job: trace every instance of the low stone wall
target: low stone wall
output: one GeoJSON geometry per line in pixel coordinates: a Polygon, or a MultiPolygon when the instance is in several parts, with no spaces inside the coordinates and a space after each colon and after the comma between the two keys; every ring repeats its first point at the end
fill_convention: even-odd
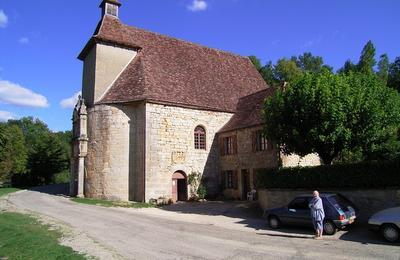
{"type": "MultiPolygon", "coordinates": [[[[358,207],[360,214],[357,222],[366,223],[371,215],[380,210],[391,207],[400,206],[400,189],[387,189],[385,190],[329,190],[329,192],[339,193],[343,195],[351,201],[358,207]]],[[[285,190],[273,189],[269,190],[261,189],[257,191],[260,205],[263,210],[287,205],[293,198],[301,194],[310,194],[313,192],[309,190],[285,190]]]]}

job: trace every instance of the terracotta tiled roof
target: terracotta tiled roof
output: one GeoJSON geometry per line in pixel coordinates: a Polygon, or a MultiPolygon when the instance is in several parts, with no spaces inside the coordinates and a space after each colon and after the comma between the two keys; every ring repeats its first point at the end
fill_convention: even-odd
{"type": "Polygon", "coordinates": [[[241,98],[240,99],[237,106],[237,111],[233,117],[228,122],[219,132],[219,133],[231,131],[244,128],[261,125],[263,122],[262,114],[262,110],[264,105],[264,100],[268,97],[272,96],[275,92],[275,88],[271,87],[265,89],[241,98]]]}
{"type": "Polygon", "coordinates": [[[248,58],[217,50],[132,27],[124,25],[116,18],[109,16],[105,16],[99,25],[94,35],[80,55],[79,59],[83,59],[95,42],[104,42],[139,50],[139,53],[115,82],[104,96],[100,103],[122,103],[143,100],[220,111],[234,112],[239,98],[266,88],[266,84],[248,58]]]}

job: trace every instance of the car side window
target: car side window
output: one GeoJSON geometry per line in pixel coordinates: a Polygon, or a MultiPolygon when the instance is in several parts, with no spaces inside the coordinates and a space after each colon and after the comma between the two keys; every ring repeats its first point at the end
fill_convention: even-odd
{"type": "Polygon", "coordinates": [[[307,198],[298,198],[294,199],[289,205],[288,208],[291,209],[309,209],[308,204],[308,202],[307,198]]]}

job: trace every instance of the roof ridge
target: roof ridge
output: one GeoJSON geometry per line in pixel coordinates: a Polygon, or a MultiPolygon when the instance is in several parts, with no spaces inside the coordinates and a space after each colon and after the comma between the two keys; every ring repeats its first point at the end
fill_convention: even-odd
{"type": "Polygon", "coordinates": [[[134,29],[153,35],[157,37],[161,37],[166,38],[172,40],[178,41],[191,45],[205,49],[206,49],[220,53],[225,54],[244,59],[248,59],[250,61],[248,57],[237,54],[227,51],[209,47],[201,44],[192,42],[187,40],[176,38],[178,37],[170,36],[168,35],[155,32],[142,28],[122,23],[120,20],[113,17],[109,18],[115,19],[123,26],[128,28],[129,29],[133,28],[134,29]]]}

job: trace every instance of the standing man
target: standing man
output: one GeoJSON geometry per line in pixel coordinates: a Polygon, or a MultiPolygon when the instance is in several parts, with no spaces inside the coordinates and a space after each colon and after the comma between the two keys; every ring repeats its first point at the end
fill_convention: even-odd
{"type": "Polygon", "coordinates": [[[319,193],[318,191],[314,191],[313,193],[313,197],[310,202],[309,206],[311,210],[311,216],[313,223],[315,231],[316,229],[316,234],[315,239],[322,239],[323,229],[323,222],[325,215],[323,207],[322,199],[319,197],[319,193]]]}

